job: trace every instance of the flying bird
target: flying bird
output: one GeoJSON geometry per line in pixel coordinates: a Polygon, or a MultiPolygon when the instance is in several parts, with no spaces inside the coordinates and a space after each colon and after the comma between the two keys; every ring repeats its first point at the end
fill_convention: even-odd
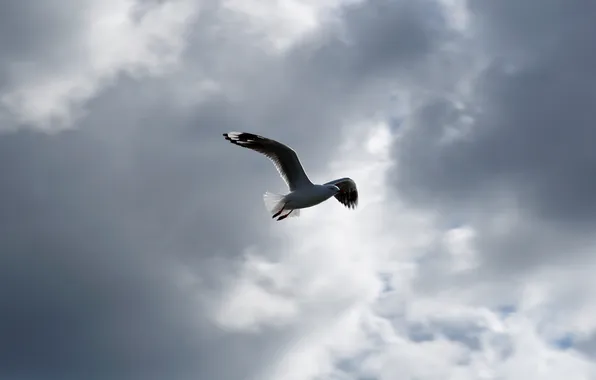
{"type": "Polygon", "coordinates": [[[225,139],[236,145],[251,149],[264,155],[272,161],[289,189],[289,193],[283,195],[266,192],[263,197],[266,208],[271,214],[273,219],[282,220],[290,216],[295,217],[299,216],[301,209],[311,207],[321,203],[332,197],[334,197],[347,208],[354,209],[358,202],[358,192],[355,182],[349,177],[338,179],[322,184],[313,184],[306,174],[295,151],[282,143],[254,134],[243,132],[229,132],[223,134],[225,139]]]}

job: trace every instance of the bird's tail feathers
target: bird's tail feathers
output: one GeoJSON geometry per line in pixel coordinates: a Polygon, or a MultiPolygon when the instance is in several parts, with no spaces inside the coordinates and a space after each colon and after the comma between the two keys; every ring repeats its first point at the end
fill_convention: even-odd
{"type": "Polygon", "coordinates": [[[265,192],[263,196],[263,201],[264,199],[265,206],[269,213],[274,214],[280,211],[284,204],[284,200],[285,196],[283,195],[269,192],[265,192]]]}
{"type": "MultiPolygon", "coordinates": [[[[285,195],[268,192],[264,192],[263,198],[265,206],[268,211],[272,216],[277,215],[281,216],[288,213],[291,210],[284,210],[280,213],[285,203],[285,195]]],[[[297,209],[291,212],[287,217],[297,217],[300,215],[300,211],[297,209]]]]}

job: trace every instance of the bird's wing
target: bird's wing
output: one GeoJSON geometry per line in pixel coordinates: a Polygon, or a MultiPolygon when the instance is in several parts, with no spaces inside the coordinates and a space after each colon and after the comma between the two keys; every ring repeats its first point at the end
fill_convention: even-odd
{"type": "Polygon", "coordinates": [[[353,209],[357,206],[358,202],[358,192],[356,184],[352,179],[348,178],[343,178],[325,183],[327,184],[332,184],[337,186],[340,190],[335,196],[336,199],[345,206],[349,208],[353,209]]]}
{"type": "Polygon", "coordinates": [[[225,139],[236,145],[254,150],[268,157],[275,165],[279,173],[286,183],[291,191],[301,187],[312,185],[303,168],[294,150],[287,146],[274,140],[270,139],[254,134],[242,132],[229,132],[223,134],[225,139]]]}

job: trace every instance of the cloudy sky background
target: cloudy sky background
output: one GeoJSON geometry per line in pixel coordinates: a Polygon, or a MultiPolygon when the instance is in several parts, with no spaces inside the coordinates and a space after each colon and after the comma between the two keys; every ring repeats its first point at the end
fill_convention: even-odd
{"type": "Polygon", "coordinates": [[[596,51],[596,3],[591,0],[274,0],[164,0],[48,0],[41,2],[10,1],[0,5],[0,301],[0,375],[2,379],[348,380],[595,379],[596,373],[595,247],[596,205],[596,51]],[[267,159],[225,143],[220,134],[231,130],[250,131],[284,141],[296,149],[312,179],[320,182],[349,175],[358,182],[361,207],[351,212],[332,200],[281,223],[270,222],[260,198],[265,190],[283,191],[283,183],[267,159]]]}

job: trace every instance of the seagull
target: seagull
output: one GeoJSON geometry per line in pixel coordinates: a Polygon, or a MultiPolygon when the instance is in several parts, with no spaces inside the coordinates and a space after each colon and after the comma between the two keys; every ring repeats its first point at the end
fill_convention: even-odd
{"type": "Polygon", "coordinates": [[[259,152],[269,158],[274,164],[280,175],[288,187],[290,192],[284,195],[267,192],[263,195],[264,202],[267,209],[271,214],[273,219],[280,221],[290,216],[297,218],[300,214],[300,209],[308,208],[321,203],[334,196],[345,207],[352,209],[356,208],[358,201],[358,192],[355,182],[350,178],[341,178],[322,184],[313,184],[306,174],[295,151],[289,147],[277,141],[255,134],[243,132],[229,132],[222,135],[233,144],[259,152]]]}

